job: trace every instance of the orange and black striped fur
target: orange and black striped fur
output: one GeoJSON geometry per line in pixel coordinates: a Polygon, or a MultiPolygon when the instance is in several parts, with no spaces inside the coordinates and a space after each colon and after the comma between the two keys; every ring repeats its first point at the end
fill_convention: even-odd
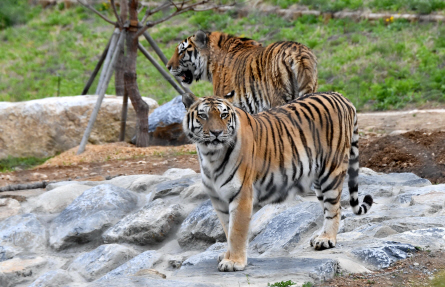
{"type": "Polygon", "coordinates": [[[181,77],[184,84],[190,84],[195,80],[207,80],[213,83],[213,91],[215,96],[226,99],[238,107],[252,114],[287,103],[305,94],[316,92],[318,86],[317,79],[317,61],[315,56],[309,48],[301,44],[289,41],[273,43],[266,47],[255,41],[247,38],[242,38],[219,32],[211,32],[207,33],[199,31],[194,35],[189,37],[179,44],[167,65],[167,67],[174,76],[181,77]]]}
{"type": "Polygon", "coordinates": [[[282,201],[289,197],[294,197],[297,192],[309,191],[313,185],[324,212],[324,223],[321,231],[309,241],[315,249],[331,248],[335,246],[340,219],[340,200],[343,182],[347,172],[349,177],[350,204],[355,214],[365,214],[370,208],[373,201],[371,196],[366,195],[361,206],[358,199],[358,134],[356,110],[350,101],[338,93],[316,93],[303,96],[286,105],[251,116],[243,110],[235,107],[226,100],[212,97],[198,98],[191,94],[183,94],[183,102],[187,110],[183,123],[183,129],[187,136],[196,144],[201,167],[203,187],[209,195],[226,234],[228,242],[228,251],[221,255],[218,267],[219,271],[229,271],[244,270],[246,263],[246,250],[249,226],[253,206],[282,201]]]}

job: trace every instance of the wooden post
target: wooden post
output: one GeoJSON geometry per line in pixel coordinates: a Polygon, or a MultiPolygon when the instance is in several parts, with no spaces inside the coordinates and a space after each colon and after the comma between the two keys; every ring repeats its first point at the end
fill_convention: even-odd
{"type": "Polygon", "coordinates": [[[139,49],[146,57],[157,69],[161,74],[175,89],[179,94],[183,94],[184,93],[180,86],[173,80],[170,76],[156,61],[147,50],[143,47],[141,43],[138,43],[138,47],[139,49]]]}
{"type": "Polygon", "coordinates": [[[117,28],[117,34],[119,37],[118,44],[114,43],[115,48],[111,42],[110,49],[114,51],[113,55],[108,67],[107,71],[105,71],[104,76],[103,83],[98,86],[98,98],[95,106],[92,113],[86,130],[85,131],[77,153],[78,154],[83,153],[97,116],[103,99],[110,80],[114,70],[115,65],[121,44],[124,39],[124,33],[121,33],[117,28]]]}
{"type": "Polygon", "coordinates": [[[100,94],[100,90],[101,86],[103,86],[104,79],[109,69],[109,64],[112,57],[114,53],[116,47],[116,43],[118,39],[120,32],[119,28],[115,28],[115,29],[112,36],[110,46],[101,72],[98,84],[95,94],[98,95],[100,94]]]}
{"type": "Polygon", "coordinates": [[[94,70],[84,88],[81,94],[81,95],[85,95],[88,93],[89,89],[94,81],[104,61],[106,57],[110,46],[111,41],[111,37],[99,60],[94,70]]]}

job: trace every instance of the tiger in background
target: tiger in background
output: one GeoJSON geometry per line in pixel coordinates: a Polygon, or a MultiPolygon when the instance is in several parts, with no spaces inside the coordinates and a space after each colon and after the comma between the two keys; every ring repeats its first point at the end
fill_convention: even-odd
{"type": "Polygon", "coordinates": [[[249,227],[253,207],[259,204],[276,203],[295,196],[297,192],[309,191],[313,185],[318,199],[324,211],[324,223],[322,229],[309,242],[316,250],[335,247],[340,218],[340,201],[343,182],[347,172],[349,177],[350,204],[355,214],[366,214],[374,201],[370,195],[365,196],[362,204],[359,203],[357,182],[359,165],[357,114],[354,105],[339,93],[316,93],[303,96],[286,105],[253,115],[233,106],[228,100],[212,97],[198,98],[191,94],[182,95],[187,112],[182,125],[184,132],[196,145],[201,168],[203,188],[208,194],[225,232],[228,243],[228,251],[219,256],[218,270],[223,271],[244,270],[247,260],[246,252],[249,227]]]}
{"type": "Polygon", "coordinates": [[[226,99],[238,107],[243,109],[251,114],[257,113],[270,108],[282,105],[305,94],[316,92],[318,86],[317,77],[317,61],[315,56],[309,48],[301,44],[289,41],[285,42],[277,42],[264,47],[259,43],[251,39],[238,37],[219,32],[207,32],[199,31],[194,35],[187,38],[177,46],[173,55],[167,64],[170,73],[177,77],[182,78],[182,83],[189,86],[194,81],[207,80],[213,83],[213,91],[215,96],[226,99]]]}

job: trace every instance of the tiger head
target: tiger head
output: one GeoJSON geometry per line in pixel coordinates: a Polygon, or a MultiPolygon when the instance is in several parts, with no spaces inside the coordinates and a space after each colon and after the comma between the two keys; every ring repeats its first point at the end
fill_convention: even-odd
{"type": "Polygon", "coordinates": [[[208,43],[208,35],[202,31],[198,31],[196,34],[179,43],[172,57],[168,62],[166,66],[171,74],[182,79],[182,83],[188,85],[192,84],[193,80],[199,81],[200,79],[207,80],[207,60],[206,53],[202,50],[206,48],[208,43]]]}
{"type": "Polygon", "coordinates": [[[238,37],[224,33],[218,32],[207,32],[199,31],[178,44],[172,57],[169,61],[166,66],[170,73],[176,77],[180,77],[183,84],[190,85],[194,81],[205,80],[212,81],[212,72],[210,66],[212,61],[219,64],[221,60],[227,54],[232,55],[234,50],[238,50],[242,47],[246,48],[262,46],[261,44],[251,39],[243,37],[238,37]]]}
{"type": "Polygon", "coordinates": [[[198,144],[203,145],[210,149],[220,149],[230,145],[233,143],[236,136],[237,126],[239,126],[235,110],[232,104],[223,99],[211,97],[198,98],[191,93],[187,93],[182,96],[183,103],[187,111],[183,121],[183,130],[190,140],[198,144]]]}

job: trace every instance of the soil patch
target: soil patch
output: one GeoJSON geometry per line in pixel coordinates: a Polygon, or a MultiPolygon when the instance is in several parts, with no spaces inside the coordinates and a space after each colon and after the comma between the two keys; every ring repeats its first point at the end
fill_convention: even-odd
{"type": "Polygon", "coordinates": [[[421,177],[429,179],[434,184],[445,183],[445,131],[430,131],[424,130],[422,131],[412,131],[397,135],[390,135],[360,140],[359,144],[360,158],[360,166],[370,168],[374,170],[387,173],[392,172],[412,172],[421,177]]]}
{"type": "MultiPolygon", "coordinates": [[[[437,273],[445,268],[445,252],[437,252],[421,251],[416,253],[413,257],[403,260],[397,262],[390,267],[372,273],[352,274],[341,274],[340,276],[315,286],[355,287],[370,286],[397,286],[401,287],[416,286],[433,286],[431,282],[437,273]]],[[[445,286],[443,285],[433,285],[436,286],[445,286]]]]}

